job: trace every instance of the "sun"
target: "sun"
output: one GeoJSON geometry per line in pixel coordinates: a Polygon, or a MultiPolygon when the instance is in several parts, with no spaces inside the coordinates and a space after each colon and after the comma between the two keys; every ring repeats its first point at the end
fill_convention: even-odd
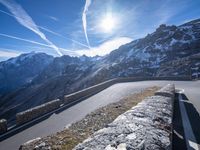
{"type": "Polygon", "coordinates": [[[112,32],[115,27],[116,23],[116,19],[111,15],[109,14],[105,16],[102,20],[100,24],[101,27],[104,32],[112,32]]]}

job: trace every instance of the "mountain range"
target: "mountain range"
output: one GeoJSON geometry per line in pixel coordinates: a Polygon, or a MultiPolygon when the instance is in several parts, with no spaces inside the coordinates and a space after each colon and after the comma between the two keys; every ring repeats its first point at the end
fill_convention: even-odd
{"type": "Polygon", "coordinates": [[[77,57],[71,57],[66,55],[61,57],[55,57],[42,53],[33,53],[23,54],[19,56],[0,63],[0,118],[7,118],[10,126],[14,122],[16,113],[41,104],[52,100],[56,98],[63,98],[63,96],[113,78],[122,77],[171,76],[200,76],[200,63],[199,59],[200,51],[200,19],[197,19],[178,26],[173,25],[169,26],[163,24],[158,27],[155,32],[149,34],[143,38],[135,40],[127,44],[120,46],[119,48],[104,56],[89,57],[85,56],[77,57]]]}

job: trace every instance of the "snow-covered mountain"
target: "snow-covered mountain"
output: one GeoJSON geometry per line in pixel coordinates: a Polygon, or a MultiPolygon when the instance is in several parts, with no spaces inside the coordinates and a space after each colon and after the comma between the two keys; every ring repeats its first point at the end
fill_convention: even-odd
{"type": "MultiPolygon", "coordinates": [[[[153,34],[149,34],[145,37],[131,42],[122,46],[103,57],[86,57],[88,56],[76,57],[65,56],[54,58],[55,59],[50,58],[49,64],[40,69],[37,73],[33,73],[31,82],[24,88],[22,87],[1,97],[0,104],[0,118],[6,118],[10,120],[14,119],[14,115],[15,113],[38,105],[56,98],[61,98],[65,95],[82,89],[112,78],[118,77],[157,76],[184,76],[199,75],[200,61],[199,57],[200,51],[200,19],[198,19],[179,26],[173,26],[160,25],[153,34]]],[[[35,60],[37,64],[32,64],[30,58],[30,63],[34,66],[30,67],[36,67],[43,62],[38,63],[36,58],[35,60]]],[[[5,64],[12,60],[12,59],[7,62],[2,62],[5,64]]],[[[20,60],[20,57],[14,59],[20,60]]],[[[45,58],[41,59],[45,62],[45,58]]],[[[18,64],[17,61],[13,64],[18,64]]],[[[28,83],[24,81],[23,83],[28,83]]],[[[28,75],[27,79],[29,79],[28,75]]]]}
{"type": "Polygon", "coordinates": [[[162,25],[153,33],[148,35],[144,38],[134,41],[128,44],[122,46],[118,49],[110,53],[102,62],[102,66],[101,70],[108,72],[108,76],[116,76],[114,77],[121,76],[162,76],[185,75],[189,75],[186,68],[180,72],[177,68],[172,65],[173,71],[169,72],[164,72],[160,73],[160,70],[164,68],[171,62],[177,61],[183,58],[191,56],[195,54],[200,53],[200,20],[196,20],[177,27],[178,26],[170,26],[162,25]],[[115,74],[111,73],[115,71],[115,74]]]}
{"type": "Polygon", "coordinates": [[[0,62],[0,95],[3,94],[7,93],[26,84],[31,82],[41,71],[53,61],[53,57],[44,53],[38,53],[30,52],[32,53],[23,54],[18,57],[14,58],[12,58],[6,61],[0,62]]]}

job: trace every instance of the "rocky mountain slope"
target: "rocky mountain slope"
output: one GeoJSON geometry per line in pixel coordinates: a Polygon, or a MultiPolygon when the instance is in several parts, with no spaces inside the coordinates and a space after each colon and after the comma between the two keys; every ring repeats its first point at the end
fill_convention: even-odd
{"type": "Polygon", "coordinates": [[[14,58],[12,58],[6,61],[0,62],[0,95],[3,94],[7,93],[26,84],[31,82],[41,71],[53,61],[53,57],[44,53],[35,53],[34,52],[27,54],[23,54],[18,57],[14,58]]]}
{"type": "MultiPolygon", "coordinates": [[[[160,76],[159,71],[167,63],[172,61],[176,61],[189,56],[196,54],[200,52],[200,20],[195,20],[197,21],[190,22],[177,27],[175,26],[170,26],[162,25],[158,28],[157,28],[155,32],[151,34],[149,34],[144,38],[134,41],[128,44],[122,46],[117,50],[110,53],[103,61],[104,67],[100,68],[106,70],[112,74],[113,71],[119,73],[114,76],[143,76],[147,75],[154,76],[160,76]]],[[[162,76],[168,76],[177,75],[176,72],[180,75],[186,75],[187,73],[186,71],[180,72],[175,67],[172,73],[163,72],[162,76]]]]}
{"type": "Polygon", "coordinates": [[[200,19],[198,19],[179,26],[170,26],[162,25],[151,34],[149,34],[145,37],[131,42],[118,48],[107,55],[102,57],[91,57],[83,56],[78,58],[76,57],[64,56],[53,59],[51,63],[39,71],[38,75],[27,85],[1,97],[0,104],[0,118],[4,117],[10,120],[14,120],[14,115],[15,113],[43,103],[51,100],[55,98],[62,98],[64,94],[68,94],[109,79],[117,77],[142,76],[191,76],[191,69],[194,65],[197,71],[200,66],[199,59],[193,59],[196,55],[200,54],[200,19]]]}

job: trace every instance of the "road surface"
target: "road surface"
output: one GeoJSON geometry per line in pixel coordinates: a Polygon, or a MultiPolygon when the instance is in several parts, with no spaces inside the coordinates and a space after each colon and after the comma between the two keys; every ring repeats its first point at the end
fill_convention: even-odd
{"type": "Polygon", "coordinates": [[[89,113],[97,109],[98,108],[114,102],[118,101],[122,98],[127,96],[130,94],[139,92],[143,89],[153,86],[163,86],[169,83],[175,83],[176,88],[180,88],[185,89],[185,93],[189,99],[194,105],[196,109],[200,112],[200,81],[137,81],[139,82],[119,83],[114,85],[83,101],[57,114],[53,114],[48,118],[10,137],[1,142],[0,143],[0,150],[14,150],[18,149],[21,144],[32,139],[39,137],[43,137],[57,132],[61,130],[66,126],[68,126],[73,123],[81,119],[89,113]]]}

